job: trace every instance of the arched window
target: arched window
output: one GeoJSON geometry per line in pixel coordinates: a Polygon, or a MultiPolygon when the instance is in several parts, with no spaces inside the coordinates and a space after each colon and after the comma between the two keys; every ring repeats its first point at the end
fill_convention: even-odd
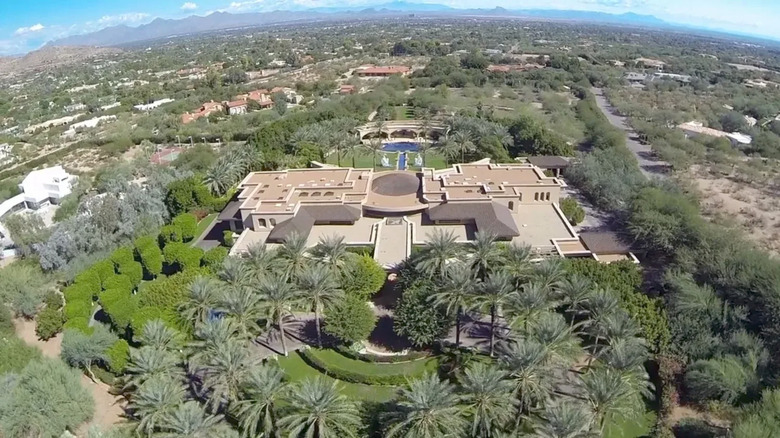
{"type": "Polygon", "coordinates": [[[535,201],[539,201],[539,192],[536,192],[534,195],[534,199],[535,201]]]}
{"type": "Polygon", "coordinates": [[[271,227],[272,227],[276,226],[276,220],[272,218],[270,219],[269,220],[271,227]]]}
{"type": "Polygon", "coordinates": [[[545,200],[548,201],[549,201],[551,197],[551,193],[549,191],[548,193],[547,191],[545,200]]]}
{"type": "Polygon", "coordinates": [[[309,195],[309,193],[307,192],[300,192],[299,197],[308,197],[309,195]]]}
{"type": "Polygon", "coordinates": [[[316,197],[321,196],[321,192],[317,191],[312,193],[311,194],[312,197],[316,197]]]}
{"type": "Polygon", "coordinates": [[[263,228],[264,228],[268,225],[266,225],[266,220],[264,219],[259,219],[258,222],[259,226],[263,228]]]}
{"type": "Polygon", "coordinates": [[[513,201],[509,201],[508,208],[512,211],[514,211],[514,203],[513,201]]]}
{"type": "Polygon", "coordinates": [[[334,196],[334,192],[330,191],[326,192],[324,194],[325,197],[334,196]]]}

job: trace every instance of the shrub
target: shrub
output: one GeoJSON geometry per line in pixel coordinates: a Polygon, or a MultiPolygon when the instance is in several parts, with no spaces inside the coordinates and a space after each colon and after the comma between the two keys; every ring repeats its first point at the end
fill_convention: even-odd
{"type": "Polygon", "coordinates": [[[96,270],[95,271],[99,277],[102,285],[104,284],[102,283],[115,274],[115,268],[113,262],[109,260],[104,260],[94,264],[92,268],[96,270]]]}
{"type": "Polygon", "coordinates": [[[211,208],[211,204],[214,198],[198,176],[191,177],[175,181],[169,184],[167,193],[165,199],[165,203],[171,215],[176,216],[182,213],[201,207],[207,207],[211,208]]]}
{"type": "Polygon", "coordinates": [[[203,256],[202,260],[204,267],[208,268],[212,272],[217,272],[221,267],[224,260],[228,255],[229,251],[227,248],[220,246],[211,249],[205,252],[203,256]]]}
{"type": "Polygon", "coordinates": [[[63,312],[56,308],[47,306],[36,316],[36,333],[40,339],[47,340],[53,337],[62,330],[65,319],[63,312]]]}
{"type": "Polygon", "coordinates": [[[182,241],[186,242],[192,240],[195,236],[197,230],[198,222],[197,218],[192,214],[188,213],[184,213],[175,217],[172,221],[172,225],[178,228],[182,241]]]}
{"type": "Polygon", "coordinates": [[[111,372],[117,374],[121,374],[124,370],[127,364],[129,357],[129,344],[123,339],[119,339],[105,352],[108,359],[108,366],[111,372]]]}
{"type": "Polygon", "coordinates": [[[431,282],[425,279],[419,280],[408,287],[403,293],[396,308],[393,327],[396,333],[407,338],[416,346],[428,346],[446,333],[450,325],[446,315],[439,310],[432,308],[428,297],[430,292],[433,288],[431,282]]]}
{"type": "Polygon", "coordinates": [[[164,247],[163,252],[164,260],[168,265],[172,265],[178,262],[181,258],[183,253],[186,251],[187,247],[186,245],[180,242],[170,242],[164,247]]]}
{"type": "Polygon", "coordinates": [[[134,256],[132,248],[128,246],[117,248],[111,255],[110,259],[114,264],[118,266],[130,263],[134,261],[134,256]]]}
{"type": "Polygon", "coordinates": [[[179,330],[180,325],[176,315],[173,311],[169,311],[154,307],[142,307],[137,310],[132,317],[130,326],[133,332],[133,340],[137,342],[143,334],[144,326],[145,328],[147,322],[157,319],[162,320],[167,327],[179,330]]]}
{"type": "Polygon", "coordinates": [[[181,229],[177,226],[173,224],[162,226],[159,237],[160,243],[163,247],[167,247],[169,243],[178,242],[182,242],[182,233],[181,229]]]}
{"type": "Polygon", "coordinates": [[[342,287],[347,294],[361,299],[366,301],[382,288],[386,279],[386,272],[374,259],[368,256],[358,256],[348,264],[348,268],[344,270],[341,280],[342,287]]]}
{"type": "Polygon", "coordinates": [[[406,354],[402,355],[382,356],[361,353],[345,346],[340,345],[333,348],[341,354],[349,358],[371,363],[399,363],[412,361],[424,358],[430,356],[429,352],[425,351],[410,351],[406,354]]]}
{"type": "Polygon", "coordinates": [[[105,290],[117,289],[124,290],[129,292],[133,290],[134,288],[132,281],[129,276],[121,274],[117,274],[104,281],[103,285],[105,290]]]}
{"type": "Polygon", "coordinates": [[[160,278],[154,281],[147,283],[145,287],[138,292],[139,306],[143,308],[148,306],[168,310],[173,312],[177,311],[178,306],[188,298],[189,294],[188,288],[195,278],[201,275],[208,275],[203,269],[191,269],[168,277],[160,278]]]}
{"type": "Polygon", "coordinates": [[[49,308],[60,309],[63,305],[63,296],[55,291],[51,291],[46,294],[43,301],[45,305],[49,308]]]}
{"type": "Polygon", "coordinates": [[[64,307],[64,312],[65,316],[69,319],[80,317],[86,318],[90,318],[92,314],[92,301],[79,300],[79,301],[68,301],[64,307]]]}
{"type": "Polygon", "coordinates": [[[139,254],[143,267],[150,276],[155,277],[159,275],[162,271],[163,263],[163,259],[162,252],[156,244],[145,249],[139,254]]]}
{"type": "Polygon", "coordinates": [[[63,324],[63,329],[72,329],[79,330],[85,333],[90,334],[95,330],[89,326],[89,319],[84,317],[75,317],[73,318],[68,318],[64,325],[63,324]]]}
{"type": "Polygon", "coordinates": [[[134,243],[136,251],[139,255],[146,250],[150,248],[154,247],[159,249],[157,238],[156,240],[154,236],[143,236],[136,239],[134,243]]]}
{"type": "Polygon", "coordinates": [[[377,317],[367,303],[359,298],[355,297],[349,297],[325,312],[325,320],[324,331],[345,343],[350,344],[367,339],[370,334],[376,325],[377,317]]]}
{"type": "Polygon", "coordinates": [[[585,216],[585,211],[579,204],[576,199],[568,197],[560,200],[560,206],[561,210],[564,215],[572,225],[576,225],[580,223],[584,220],[585,216]]]}
{"type": "Polygon", "coordinates": [[[223,237],[222,241],[225,246],[228,247],[232,247],[234,243],[234,232],[231,230],[224,230],[223,233],[223,237]]]}
{"type": "Polygon", "coordinates": [[[78,284],[87,289],[95,292],[100,290],[102,282],[101,278],[98,273],[98,269],[94,266],[82,272],[75,277],[74,284],[78,284]]]}
{"type": "Polygon", "coordinates": [[[109,317],[120,333],[131,323],[132,319],[138,308],[138,300],[135,295],[126,294],[125,296],[120,296],[105,302],[103,309],[109,317]]]}
{"type": "MultiPolygon", "coordinates": [[[[25,367],[28,363],[41,357],[41,353],[39,349],[28,345],[16,336],[11,335],[0,337],[0,365],[0,375],[10,372],[17,372],[25,367]]],[[[2,408],[0,408],[0,415],[2,412],[2,408]]]]}
{"type": "Polygon", "coordinates": [[[120,265],[118,265],[118,269],[119,273],[129,278],[131,282],[133,288],[137,287],[143,279],[143,267],[140,263],[133,261],[120,265]]]}
{"type": "Polygon", "coordinates": [[[63,289],[63,294],[65,298],[66,303],[73,301],[82,301],[91,300],[93,296],[96,296],[100,290],[100,286],[96,289],[92,289],[88,286],[80,283],[75,283],[63,289]]]}

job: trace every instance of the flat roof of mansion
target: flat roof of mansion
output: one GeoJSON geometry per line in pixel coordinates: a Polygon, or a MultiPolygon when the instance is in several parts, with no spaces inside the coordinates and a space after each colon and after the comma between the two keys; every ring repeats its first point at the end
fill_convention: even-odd
{"type": "Polygon", "coordinates": [[[258,172],[249,173],[239,185],[240,191],[237,198],[240,202],[239,208],[255,213],[280,214],[294,214],[301,205],[363,205],[385,203],[390,207],[409,202],[401,197],[418,196],[412,185],[419,179],[423,199],[432,203],[456,201],[489,201],[496,197],[517,196],[519,187],[538,187],[561,186],[560,180],[545,176],[539,168],[529,163],[516,164],[458,164],[448,169],[438,170],[426,168],[419,172],[385,171],[376,173],[371,169],[333,168],[294,169],[282,171],[258,172]]]}

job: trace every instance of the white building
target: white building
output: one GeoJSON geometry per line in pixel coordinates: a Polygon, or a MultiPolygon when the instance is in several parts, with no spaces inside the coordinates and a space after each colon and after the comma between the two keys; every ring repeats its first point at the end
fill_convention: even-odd
{"type": "Polygon", "coordinates": [[[135,105],[134,108],[139,111],[148,111],[156,108],[164,104],[169,103],[174,101],[174,99],[166,98],[158,100],[148,104],[143,104],[135,105]]]}
{"type": "Polygon", "coordinates": [[[59,204],[63,197],[71,193],[72,187],[77,178],[67,173],[61,165],[57,166],[31,171],[18,186],[23,193],[23,201],[26,207],[30,209],[36,209],[49,204],[59,204]]]}
{"type": "Polygon", "coordinates": [[[748,135],[736,132],[730,133],[706,127],[701,122],[692,121],[677,125],[685,134],[687,138],[694,138],[703,135],[718,138],[726,138],[736,147],[744,147],[750,145],[752,142],[752,137],[748,135]]]}

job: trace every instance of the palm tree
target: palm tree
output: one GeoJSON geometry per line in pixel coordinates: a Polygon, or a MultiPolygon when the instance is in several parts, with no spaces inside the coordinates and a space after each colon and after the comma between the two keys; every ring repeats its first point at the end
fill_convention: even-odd
{"type": "Polygon", "coordinates": [[[517,316],[511,325],[514,326],[516,321],[521,321],[523,325],[523,335],[527,335],[529,330],[529,324],[533,324],[540,315],[547,312],[556,306],[555,302],[551,300],[549,292],[542,284],[536,282],[532,282],[523,285],[521,292],[514,294],[509,304],[510,312],[517,316]]]}
{"type": "Polygon", "coordinates": [[[383,150],[383,146],[381,138],[373,138],[369,141],[368,146],[371,151],[373,155],[373,168],[376,169],[377,165],[377,154],[383,150]]]}
{"type": "Polygon", "coordinates": [[[488,232],[476,232],[474,240],[469,242],[468,251],[472,269],[478,279],[484,281],[492,266],[496,266],[499,262],[501,257],[501,250],[496,244],[496,234],[488,232]]]}
{"type": "Polygon", "coordinates": [[[592,438],[591,428],[593,423],[593,418],[591,414],[584,405],[578,402],[568,401],[562,401],[555,403],[548,403],[539,415],[540,421],[535,422],[534,427],[535,437],[542,438],[592,438]]]}
{"type": "Polygon", "coordinates": [[[278,252],[280,259],[285,263],[285,272],[290,278],[294,278],[309,264],[310,260],[307,254],[306,237],[297,232],[293,232],[285,237],[283,244],[279,247],[278,252]]]}
{"type": "Polygon", "coordinates": [[[431,374],[427,376],[410,382],[408,387],[401,390],[399,399],[397,403],[399,410],[394,415],[390,426],[385,438],[393,438],[401,436],[408,438],[422,438],[459,437],[466,429],[467,423],[463,415],[463,409],[461,405],[461,398],[456,394],[454,385],[446,381],[439,380],[437,376],[431,374]]]}
{"type": "Polygon", "coordinates": [[[580,357],[583,351],[581,345],[580,338],[573,333],[572,329],[568,325],[562,315],[552,312],[544,312],[539,316],[530,333],[530,337],[547,347],[548,353],[548,359],[550,364],[561,365],[568,367],[570,363],[580,357]]]}
{"type": "Polygon", "coordinates": [[[217,294],[220,287],[220,282],[215,279],[208,277],[197,277],[189,287],[189,298],[185,302],[181,304],[179,309],[186,320],[193,324],[202,323],[206,321],[214,308],[215,310],[217,303],[217,294]]]}
{"type": "Polygon", "coordinates": [[[206,363],[199,368],[204,388],[208,391],[208,406],[215,411],[220,407],[238,400],[241,392],[241,388],[253,369],[258,366],[258,359],[249,349],[246,343],[234,339],[223,343],[223,347],[213,352],[206,363]]]}
{"type": "Polygon", "coordinates": [[[504,269],[515,278],[517,288],[530,276],[533,271],[530,259],[531,251],[530,245],[525,245],[521,246],[514,243],[503,247],[502,259],[504,269]]]}
{"type": "Polygon", "coordinates": [[[220,309],[226,313],[226,318],[234,323],[239,335],[243,339],[248,340],[253,338],[259,333],[258,321],[262,315],[261,311],[260,298],[254,291],[248,288],[240,287],[228,287],[223,292],[220,302],[220,309]]]}
{"type": "Polygon", "coordinates": [[[234,320],[226,318],[216,318],[197,325],[194,334],[195,340],[191,341],[188,346],[189,354],[189,364],[205,364],[215,352],[222,348],[225,343],[235,339],[242,339],[239,335],[240,329],[236,324],[234,320]]]}
{"type": "Polygon", "coordinates": [[[328,307],[338,300],[344,298],[344,293],[338,286],[333,277],[333,273],[327,266],[321,265],[313,265],[308,267],[298,275],[297,282],[304,300],[310,303],[314,312],[318,346],[322,348],[322,341],[320,323],[321,314],[324,308],[328,307]]]}
{"type": "Polygon", "coordinates": [[[287,276],[268,276],[261,280],[259,286],[259,292],[262,297],[263,309],[268,324],[275,323],[280,333],[284,356],[288,355],[285,336],[284,326],[284,322],[287,317],[292,316],[291,307],[300,300],[300,295],[293,285],[287,281],[287,276]]]}
{"type": "Polygon", "coordinates": [[[477,291],[473,299],[475,305],[484,312],[489,312],[490,316],[490,330],[489,353],[492,358],[494,354],[495,334],[496,322],[497,316],[501,313],[503,308],[513,300],[516,292],[511,276],[504,271],[497,271],[488,275],[486,280],[479,284],[477,291]]]}
{"type": "Polygon", "coordinates": [[[124,389],[138,388],[146,381],[157,376],[178,376],[182,374],[182,370],[179,367],[181,361],[178,355],[172,352],[147,346],[130,350],[129,359],[124,375],[122,379],[124,383],[124,389]]]}
{"type": "Polygon", "coordinates": [[[139,336],[139,340],[141,344],[155,349],[167,351],[177,351],[181,345],[181,337],[178,332],[166,326],[163,320],[155,319],[146,322],[139,336]]]}
{"type": "Polygon", "coordinates": [[[425,168],[426,158],[426,153],[430,150],[432,145],[428,142],[426,141],[422,141],[418,143],[418,152],[420,155],[422,163],[421,167],[425,168]]]}
{"type": "Polygon", "coordinates": [[[450,136],[449,140],[456,145],[460,151],[461,157],[461,163],[465,162],[465,158],[466,152],[470,152],[474,150],[475,146],[472,141],[471,137],[467,132],[463,131],[457,131],[450,136]]]}
{"type": "Polygon", "coordinates": [[[216,196],[222,196],[229,190],[231,185],[238,179],[238,167],[234,161],[218,159],[206,172],[203,182],[212,194],[216,196]]]}
{"type": "Polygon", "coordinates": [[[277,418],[277,405],[287,387],[284,381],[285,376],[282,370],[276,366],[265,365],[260,367],[256,367],[251,370],[243,387],[241,399],[235,405],[235,412],[244,438],[261,436],[267,438],[271,438],[278,435],[276,426],[277,418]]]}
{"type": "Polygon", "coordinates": [[[161,428],[165,431],[159,436],[163,438],[209,438],[220,435],[222,415],[208,415],[200,404],[195,401],[187,401],[170,412],[161,423],[161,428]]]}
{"type": "Polygon", "coordinates": [[[245,265],[248,271],[254,279],[258,279],[274,271],[279,265],[280,263],[277,252],[269,250],[264,244],[254,244],[249,247],[245,259],[245,265]]]}
{"type": "Polygon", "coordinates": [[[546,401],[554,391],[553,370],[549,365],[549,349],[536,340],[520,338],[517,342],[510,344],[503,344],[499,356],[499,364],[505,371],[514,388],[514,395],[518,401],[521,411],[526,412],[540,403],[546,401]]]}
{"type": "Polygon", "coordinates": [[[356,168],[356,158],[359,156],[364,154],[365,150],[362,143],[350,135],[345,137],[343,141],[344,143],[344,148],[346,151],[346,155],[350,157],[351,159],[352,168],[356,168]]]}
{"type": "Polygon", "coordinates": [[[337,235],[332,235],[321,237],[318,243],[312,251],[317,258],[328,265],[334,275],[339,275],[343,267],[346,263],[350,254],[347,250],[347,246],[344,241],[344,237],[337,235]]]}
{"type": "Polygon", "coordinates": [[[471,436],[477,438],[488,438],[494,436],[498,430],[510,423],[515,414],[512,396],[513,388],[512,383],[506,379],[506,373],[494,366],[477,362],[466,370],[461,382],[466,410],[471,418],[471,436]]]}
{"type": "Polygon", "coordinates": [[[586,401],[599,426],[599,430],[603,433],[607,419],[618,416],[628,419],[634,418],[639,415],[642,410],[642,401],[638,392],[634,389],[629,381],[625,379],[619,371],[606,367],[597,367],[590,370],[580,378],[586,401]]]}
{"type": "Polygon", "coordinates": [[[447,270],[447,275],[443,285],[430,298],[435,306],[445,308],[447,315],[455,314],[456,333],[455,337],[456,348],[460,348],[460,339],[462,318],[464,310],[467,306],[468,299],[473,296],[475,285],[475,280],[472,275],[471,270],[461,262],[447,270]]]}
{"type": "Polygon", "coordinates": [[[137,388],[132,397],[128,406],[134,417],[139,419],[136,431],[140,434],[151,437],[168,415],[185,400],[186,392],[182,382],[167,375],[158,375],[149,379],[137,388]]]}
{"type": "Polygon", "coordinates": [[[456,163],[460,161],[461,153],[462,153],[460,145],[453,141],[450,137],[445,135],[437,141],[437,147],[440,152],[444,155],[446,159],[449,164],[456,163]]]}
{"type": "Polygon", "coordinates": [[[415,268],[427,276],[443,279],[446,275],[447,264],[457,257],[461,252],[460,246],[457,242],[454,234],[451,230],[445,231],[436,228],[433,233],[428,235],[428,242],[420,253],[415,268]]]}
{"type": "Polygon", "coordinates": [[[604,323],[608,317],[619,309],[617,298],[615,298],[615,293],[609,290],[599,289],[587,297],[583,304],[584,311],[588,316],[589,319],[587,323],[590,331],[595,334],[595,340],[593,346],[593,352],[590,356],[588,362],[589,368],[598,349],[603,331],[604,323]]]}
{"type": "Polygon", "coordinates": [[[329,383],[322,378],[318,378],[305,380],[293,388],[286,400],[289,405],[289,412],[279,422],[279,427],[289,431],[289,437],[326,438],[357,437],[356,431],[360,424],[360,418],[356,407],[353,402],[339,392],[336,381],[329,383]]]}
{"type": "Polygon", "coordinates": [[[236,257],[227,257],[223,262],[221,269],[218,273],[218,277],[227,284],[234,287],[250,287],[253,282],[253,276],[247,264],[243,260],[236,257]]]}
{"type": "Polygon", "coordinates": [[[551,292],[555,293],[561,282],[566,278],[567,274],[564,268],[562,259],[558,258],[547,258],[538,265],[534,275],[534,279],[551,292]]]}
{"type": "Polygon", "coordinates": [[[570,314],[570,326],[573,328],[579,312],[581,312],[581,306],[591,292],[593,286],[590,280],[585,277],[577,275],[572,275],[563,280],[560,284],[558,290],[558,296],[566,306],[565,312],[570,314]]]}

